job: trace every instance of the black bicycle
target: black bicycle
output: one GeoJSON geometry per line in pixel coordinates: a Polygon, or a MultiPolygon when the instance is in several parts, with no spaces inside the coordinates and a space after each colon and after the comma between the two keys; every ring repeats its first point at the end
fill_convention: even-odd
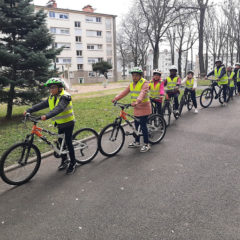
{"type": "Polygon", "coordinates": [[[191,91],[189,89],[185,88],[184,93],[181,98],[179,108],[179,115],[181,115],[183,108],[186,104],[188,111],[192,110],[193,106],[193,102],[191,96],[191,91]]]}
{"type": "MultiPolygon", "coordinates": [[[[224,102],[223,90],[223,86],[221,85],[215,84],[218,82],[215,80],[209,79],[207,79],[212,81],[212,82],[209,87],[202,91],[200,98],[200,103],[203,108],[206,108],[210,106],[214,98],[219,100],[219,101],[222,105],[224,102]],[[215,89],[218,88],[218,91],[215,89]]],[[[230,88],[227,84],[226,91],[226,102],[228,102],[230,97],[230,88]]]]}
{"type": "MultiPolygon", "coordinates": [[[[115,102],[113,106],[117,106],[121,108],[120,114],[113,123],[109,124],[103,128],[99,135],[98,143],[99,151],[104,155],[110,157],[116,155],[122,148],[124,144],[125,140],[125,136],[133,135],[135,137],[139,136],[143,136],[141,129],[135,129],[134,124],[127,119],[127,115],[128,116],[136,121],[140,121],[139,119],[131,115],[123,110],[130,108],[132,104],[126,104],[115,102]],[[125,131],[121,124],[124,119],[125,121],[132,131],[133,132],[125,131]]],[[[162,116],[158,114],[153,114],[148,117],[147,124],[148,131],[149,137],[149,143],[154,144],[158,143],[164,138],[166,131],[166,124],[162,116]]]]}
{"type": "MultiPolygon", "coordinates": [[[[44,142],[50,146],[51,146],[54,151],[54,155],[56,158],[60,158],[62,154],[68,154],[68,149],[64,149],[65,138],[65,134],[59,134],[51,132],[43,128],[37,127],[37,124],[41,117],[37,117],[31,116],[29,113],[25,115],[24,124],[28,119],[33,122],[33,126],[31,132],[28,134],[23,142],[17,143],[10,147],[2,156],[0,162],[0,175],[3,181],[11,185],[20,185],[25,183],[29,181],[37,172],[40,166],[41,162],[41,154],[39,149],[34,143],[34,136],[38,137],[44,142]],[[46,133],[59,139],[62,138],[61,145],[58,140],[53,141],[49,141],[42,133],[46,133]]],[[[73,144],[77,163],[82,164],[86,164],[94,159],[98,152],[98,133],[94,130],[90,128],[84,128],[76,131],[73,135],[73,144]]]]}
{"type": "Polygon", "coordinates": [[[180,115],[177,108],[175,106],[174,97],[169,97],[167,93],[164,101],[163,109],[162,113],[163,111],[163,116],[167,126],[171,125],[170,124],[171,118],[171,114],[173,114],[174,118],[177,120],[180,116],[180,115]]]}

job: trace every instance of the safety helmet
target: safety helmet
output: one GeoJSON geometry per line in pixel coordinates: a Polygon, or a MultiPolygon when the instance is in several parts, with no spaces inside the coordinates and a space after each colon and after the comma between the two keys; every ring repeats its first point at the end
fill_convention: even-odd
{"type": "Polygon", "coordinates": [[[153,72],[153,74],[157,74],[161,75],[163,73],[158,69],[154,69],[153,72]]]}
{"type": "Polygon", "coordinates": [[[194,71],[193,70],[189,70],[187,73],[187,74],[192,73],[190,74],[194,75],[194,71]]]}
{"type": "Polygon", "coordinates": [[[177,71],[177,67],[175,65],[171,65],[173,66],[170,66],[169,71],[173,70],[177,71]]]}
{"type": "Polygon", "coordinates": [[[230,71],[234,68],[232,66],[228,66],[227,69],[227,71],[230,71]]]}
{"type": "Polygon", "coordinates": [[[218,59],[216,59],[215,62],[215,64],[218,62],[222,63],[222,60],[218,59]]]}
{"type": "Polygon", "coordinates": [[[235,62],[235,67],[236,65],[240,66],[240,63],[238,61],[236,64],[235,62]]]}
{"type": "Polygon", "coordinates": [[[63,87],[64,89],[65,85],[62,79],[60,78],[51,78],[49,79],[48,79],[46,83],[43,85],[46,87],[48,87],[52,85],[56,85],[60,87],[63,87]]]}
{"type": "Polygon", "coordinates": [[[130,71],[131,75],[133,73],[137,73],[142,74],[143,72],[143,70],[139,67],[135,67],[131,69],[133,70],[130,71]]]}

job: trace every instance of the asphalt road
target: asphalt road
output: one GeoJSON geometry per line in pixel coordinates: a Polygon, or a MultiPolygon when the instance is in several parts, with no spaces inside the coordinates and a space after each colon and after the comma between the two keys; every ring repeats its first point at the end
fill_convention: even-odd
{"type": "Polygon", "coordinates": [[[127,148],[127,142],[119,154],[112,158],[105,158],[99,154],[96,159],[87,165],[79,167],[74,175],[68,176],[56,170],[59,162],[51,157],[43,161],[39,172],[29,183],[19,187],[12,187],[0,182],[0,240],[7,240],[108,240],[193,240],[240,240],[240,139],[239,135],[240,121],[240,98],[236,98],[226,107],[220,107],[219,103],[215,100],[212,107],[200,111],[198,115],[191,112],[186,113],[169,127],[163,142],[152,147],[151,152],[139,154],[139,150],[127,148]]]}

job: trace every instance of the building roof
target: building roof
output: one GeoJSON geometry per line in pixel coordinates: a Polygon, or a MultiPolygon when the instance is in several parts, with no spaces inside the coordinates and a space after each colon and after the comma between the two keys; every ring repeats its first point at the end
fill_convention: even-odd
{"type": "Polygon", "coordinates": [[[104,16],[113,17],[117,17],[117,15],[106,14],[93,12],[94,13],[84,11],[76,10],[69,9],[59,8],[50,8],[46,6],[34,5],[37,8],[41,8],[46,10],[46,9],[51,11],[52,9],[52,11],[56,10],[56,11],[75,13],[87,15],[95,15],[104,16]]]}

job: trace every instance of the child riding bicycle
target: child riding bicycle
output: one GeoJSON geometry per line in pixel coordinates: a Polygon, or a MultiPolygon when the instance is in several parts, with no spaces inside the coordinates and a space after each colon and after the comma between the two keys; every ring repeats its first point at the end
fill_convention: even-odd
{"type": "Polygon", "coordinates": [[[195,111],[193,112],[198,113],[196,97],[197,80],[197,79],[192,76],[194,76],[194,72],[191,70],[190,69],[187,73],[187,74],[186,78],[183,79],[181,83],[182,85],[185,84],[186,88],[184,93],[185,95],[188,90],[191,94],[191,98],[193,102],[194,108],[195,106],[195,111]]]}
{"type": "Polygon", "coordinates": [[[178,97],[180,93],[179,91],[179,87],[181,83],[181,79],[177,74],[177,67],[173,65],[169,68],[170,74],[164,81],[164,84],[167,88],[166,94],[167,94],[166,98],[174,98],[174,103],[175,109],[173,109],[177,114],[178,112],[179,104],[178,97]]]}
{"type": "Polygon", "coordinates": [[[161,72],[159,69],[155,69],[154,71],[153,69],[153,77],[149,84],[149,95],[151,99],[152,102],[153,100],[156,105],[156,109],[154,109],[154,113],[161,114],[162,114],[162,103],[164,96],[164,83],[161,78],[161,72]]]}
{"type": "Polygon", "coordinates": [[[232,67],[233,66],[228,66],[227,69],[227,75],[229,80],[230,94],[230,99],[233,100],[233,94],[235,86],[234,81],[234,77],[235,73],[232,67]]]}
{"type": "MultiPolygon", "coordinates": [[[[69,152],[70,160],[70,164],[68,165],[67,155],[62,155],[62,160],[60,165],[58,168],[59,170],[63,170],[67,168],[66,174],[71,174],[75,172],[76,162],[74,150],[72,143],[72,135],[74,127],[75,119],[73,110],[72,101],[71,95],[64,90],[65,85],[63,81],[59,78],[50,78],[44,85],[49,88],[50,92],[50,96],[45,100],[33,106],[25,111],[24,114],[28,113],[32,113],[49,107],[50,111],[45,115],[41,115],[41,120],[45,121],[46,120],[52,118],[54,126],[58,126],[58,134],[65,134],[65,141],[69,152]]],[[[62,139],[59,138],[59,143],[61,144],[62,139]]]]}
{"type": "MultiPolygon", "coordinates": [[[[135,121],[135,127],[136,129],[141,128],[143,134],[144,144],[140,149],[140,152],[145,152],[149,151],[151,147],[150,146],[148,137],[147,120],[148,117],[152,112],[150,101],[148,96],[149,86],[149,82],[142,77],[143,73],[142,69],[138,67],[134,67],[131,71],[132,77],[133,82],[122,92],[113,99],[112,102],[118,101],[130,93],[131,95],[131,104],[134,108],[134,116],[140,121],[135,121]]],[[[129,144],[128,148],[135,148],[140,147],[140,139],[139,137],[135,137],[135,141],[129,144]]]]}

